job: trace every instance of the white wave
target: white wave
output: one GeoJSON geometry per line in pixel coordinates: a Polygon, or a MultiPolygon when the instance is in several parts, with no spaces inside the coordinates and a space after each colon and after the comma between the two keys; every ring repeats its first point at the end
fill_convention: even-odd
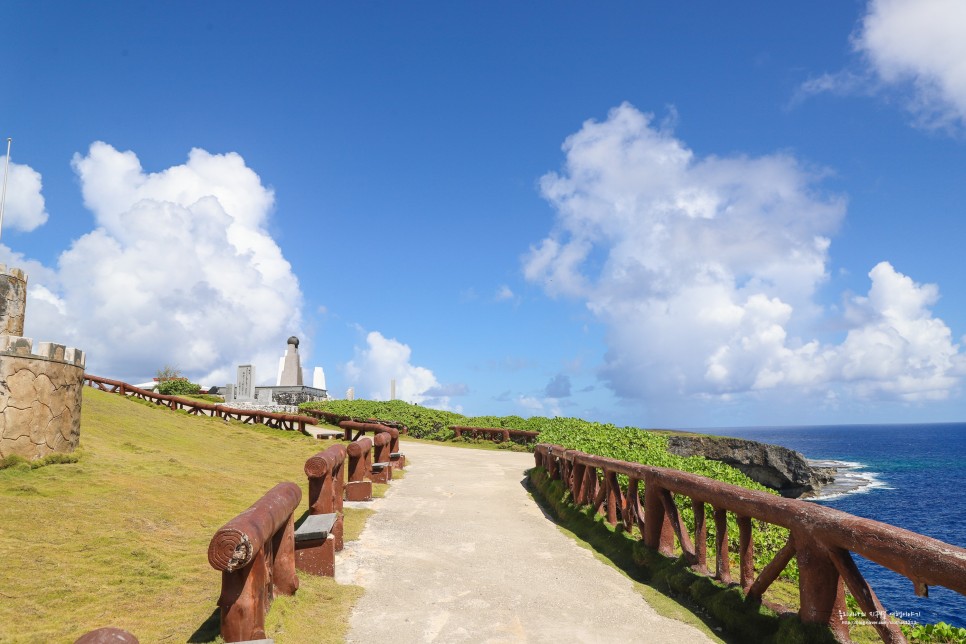
{"type": "Polygon", "coordinates": [[[890,490],[894,488],[881,478],[882,474],[877,472],[865,471],[865,465],[857,462],[835,461],[820,461],[824,463],[837,463],[837,465],[823,465],[827,467],[836,467],[840,470],[836,472],[833,482],[823,487],[818,495],[808,498],[809,501],[829,501],[853,494],[862,494],[871,492],[875,490],[890,490]]]}
{"type": "Polygon", "coordinates": [[[866,467],[866,465],[860,462],[847,461],[831,459],[806,459],[809,465],[816,467],[833,467],[841,469],[861,469],[866,467]]]}

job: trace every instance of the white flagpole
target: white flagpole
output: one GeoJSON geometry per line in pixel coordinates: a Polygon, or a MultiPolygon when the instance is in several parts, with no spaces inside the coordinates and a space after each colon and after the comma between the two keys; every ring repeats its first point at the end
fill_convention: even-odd
{"type": "Polygon", "coordinates": [[[7,181],[10,157],[10,153],[12,138],[8,136],[7,143],[7,151],[5,159],[5,165],[2,192],[0,195],[0,235],[2,235],[2,227],[7,181]]]}

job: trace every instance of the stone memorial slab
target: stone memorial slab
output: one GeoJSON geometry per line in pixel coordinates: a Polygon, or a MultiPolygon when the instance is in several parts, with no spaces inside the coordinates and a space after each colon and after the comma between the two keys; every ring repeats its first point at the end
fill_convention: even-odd
{"type": "Polygon", "coordinates": [[[239,365],[237,372],[237,376],[235,396],[235,400],[246,401],[250,401],[254,399],[255,393],[255,366],[250,365],[239,365]]]}

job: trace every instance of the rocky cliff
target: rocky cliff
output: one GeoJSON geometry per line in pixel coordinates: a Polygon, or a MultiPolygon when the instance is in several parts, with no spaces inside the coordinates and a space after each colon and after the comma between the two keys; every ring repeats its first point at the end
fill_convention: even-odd
{"type": "Polygon", "coordinates": [[[779,446],[741,439],[724,437],[689,435],[671,435],[668,445],[670,453],[682,456],[698,456],[726,463],[738,469],[754,480],[779,492],[786,497],[808,496],[833,480],[835,470],[831,468],[815,468],[809,465],[806,459],[801,453],[779,446]]]}

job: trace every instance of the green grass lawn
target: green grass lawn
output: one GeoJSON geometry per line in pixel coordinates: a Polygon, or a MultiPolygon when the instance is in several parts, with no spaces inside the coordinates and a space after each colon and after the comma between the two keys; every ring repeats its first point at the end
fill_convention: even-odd
{"type": "MultiPolygon", "coordinates": [[[[17,465],[0,471],[0,642],[72,642],[83,632],[106,625],[127,629],[144,642],[212,641],[217,635],[216,601],[220,590],[221,573],[209,567],[206,547],[215,531],[280,481],[294,481],[303,487],[303,501],[296,513],[296,520],[307,510],[307,483],[303,468],[306,458],[329,445],[297,433],[197,417],[85,388],[79,462],[32,469],[17,465]]],[[[338,585],[332,580],[301,576],[303,585],[295,597],[278,601],[269,622],[275,642],[302,642],[304,633],[312,633],[313,641],[342,641],[350,607],[362,591],[359,587],[338,585]]],[[[367,511],[347,512],[347,523],[354,521],[352,533],[358,533],[367,511]]]]}

